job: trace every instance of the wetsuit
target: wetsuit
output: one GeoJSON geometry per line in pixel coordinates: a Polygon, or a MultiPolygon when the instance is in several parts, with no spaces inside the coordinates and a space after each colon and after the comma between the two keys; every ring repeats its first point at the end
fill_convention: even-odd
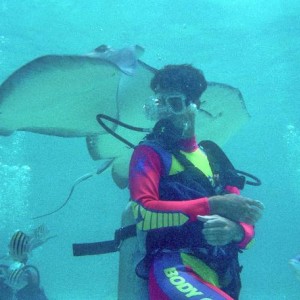
{"type": "MultiPolygon", "coordinates": [[[[134,216],[136,220],[138,231],[146,234],[145,242],[146,256],[142,264],[147,273],[149,280],[149,294],[151,299],[237,299],[240,287],[239,276],[239,265],[237,259],[237,251],[246,247],[254,236],[254,231],[251,225],[240,223],[244,230],[244,239],[239,243],[232,243],[223,247],[214,247],[207,244],[201,233],[202,225],[197,219],[197,215],[210,215],[208,199],[212,194],[197,187],[190,187],[188,182],[179,183],[175,176],[184,172],[184,167],[171,155],[167,154],[165,159],[160,148],[146,143],[136,147],[130,163],[129,184],[134,216]]],[[[213,184],[213,175],[206,155],[198,147],[195,138],[180,140],[179,147],[181,153],[199,169],[200,169],[213,184]]],[[[230,186],[226,186],[223,192],[240,193],[237,188],[230,186]]]]}

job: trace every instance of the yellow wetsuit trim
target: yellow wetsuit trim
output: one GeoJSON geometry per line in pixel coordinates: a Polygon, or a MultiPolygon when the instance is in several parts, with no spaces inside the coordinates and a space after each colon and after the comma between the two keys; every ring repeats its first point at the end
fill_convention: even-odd
{"type": "Polygon", "coordinates": [[[189,266],[193,269],[193,271],[205,281],[217,287],[220,287],[219,281],[217,273],[202,261],[198,258],[192,255],[185,253],[180,253],[184,265],[189,266]]]}
{"type": "Polygon", "coordinates": [[[132,209],[134,217],[137,223],[137,229],[145,231],[164,227],[177,226],[182,225],[187,222],[189,218],[185,214],[176,212],[168,212],[164,213],[147,210],[142,206],[137,203],[132,201],[132,209]]]}

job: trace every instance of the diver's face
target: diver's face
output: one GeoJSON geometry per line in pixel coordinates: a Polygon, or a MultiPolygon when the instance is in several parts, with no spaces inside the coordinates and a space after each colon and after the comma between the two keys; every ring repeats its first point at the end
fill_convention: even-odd
{"type": "Polygon", "coordinates": [[[151,120],[156,121],[163,119],[169,119],[182,133],[182,137],[188,137],[194,135],[194,127],[195,117],[197,110],[197,106],[192,103],[187,106],[187,100],[185,95],[179,92],[175,91],[158,91],[156,94],[148,99],[144,106],[144,110],[147,118],[151,120]]]}
{"type": "Polygon", "coordinates": [[[148,99],[144,106],[145,113],[148,119],[156,121],[161,119],[170,117],[175,116],[179,116],[185,113],[187,108],[186,103],[186,97],[184,94],[177,92],[170,92],[165,91],[163,92],[158,92],[153,96],[148,99]]]}

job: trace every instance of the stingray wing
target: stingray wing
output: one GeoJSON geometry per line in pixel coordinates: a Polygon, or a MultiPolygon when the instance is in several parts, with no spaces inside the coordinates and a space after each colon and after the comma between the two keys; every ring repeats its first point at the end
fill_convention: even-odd
{"type": "Polygon", "coordinates": [[[60,56],[52,55],[38,58],[24,66],[11,75],[0,87],[0,133],[9,134],[16,130],[27,131],[51,135],[70,137],[77,137],[101,133],[101,129],[95,118],[96,112],[100,111],[113,116],[117,115],[116,100],[116,95],[121,73],[112,63],[86,57],[74,56],[60,56]]]}
{"type": "Polygon", "coordinates": [[[201,103],[198,118],[197,116],[196,135],[199,141],[204,140],[212,140],[221,146],[244,124],[249,120],[250,116],[246,108],[242,95],[239,90],[228,85],[210,82],[206,90],[201,97],[201,103]]]}
{"type": "MultiPolygon", "coordinates": [[[[155,123],[147,119],[146,118],[143,111],[143,107],[146,99],[153,94],[149,84],[156,70],[142,62],[139,61],[137,67],[136,67],[134,76],[129,76],[122,74],[119,87],[117,101],[118,110],[119,112],[118,119],[123,122],[131,125],[137,127],[147,128],[151,129],[155,123]]],[[[96,136],[89,136],[87,139],[87,144],[90,155],[96,160],[110,158],[119,156],[128,150],[128,146],[106,132],[104,134],[96,136]]],[[[121,126],[114,126],[114,132],[127,140],[132,144],[137,145],[142,140],[146,133],[129,130],[121,126]]],[[[109,121],[104,124],[110,125],[109,121]]]]}
{"type": "Polygon", "coordinates": [[[104,46],[100,46],[92,52],[86,55],[51,55],[40,57],[28,63],[13,73],[0,87],[0,134],[7,135],[17,130],[28,131],[50,135],[69,137],[79,137],[103,133],[103,129],[98,124],[96,120],[96,114],[103,113],[116,118],[118,114],[117,101],[117,92],[122,72],[133,75],[137,60],[135,51],[142,49],[137,46],[124,48],[120,50],[114,50],[104,46]]]}

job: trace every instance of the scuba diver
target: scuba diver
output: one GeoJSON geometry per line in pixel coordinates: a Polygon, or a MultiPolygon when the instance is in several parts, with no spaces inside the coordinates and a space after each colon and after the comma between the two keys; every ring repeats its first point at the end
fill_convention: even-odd
{"type": "Polygon", "coordinates": [[[249,245],[254,236],[254,225],[261,216],[263,207],[261,202],[240,196],[240,191],[243,187],[245,178],[238,175],[221,149],[211,141],[204,141],[197,145],[195,134],[195,119],[197,110],[201,109],[200,97],[207,87],[206,79],[201,71],[189,65],[169,65],[158,71],[151,81],[151,88],[156,94],[146,102],[144,109],[147,117],[157,122],[152,132],[135,148],[130,162],[129,183],[131,206],[137,227],[138,253],[141,257],[136,257],[136,274],[141,278],[148,280],[148,291],[150,300],[161,299],[199,299],[238,299],[241,287],[240,276],[241,267],[238,261],[238,254],[249,245]],[[226,163],[221,163],[219,158],[225,156],[226,163]]]}

